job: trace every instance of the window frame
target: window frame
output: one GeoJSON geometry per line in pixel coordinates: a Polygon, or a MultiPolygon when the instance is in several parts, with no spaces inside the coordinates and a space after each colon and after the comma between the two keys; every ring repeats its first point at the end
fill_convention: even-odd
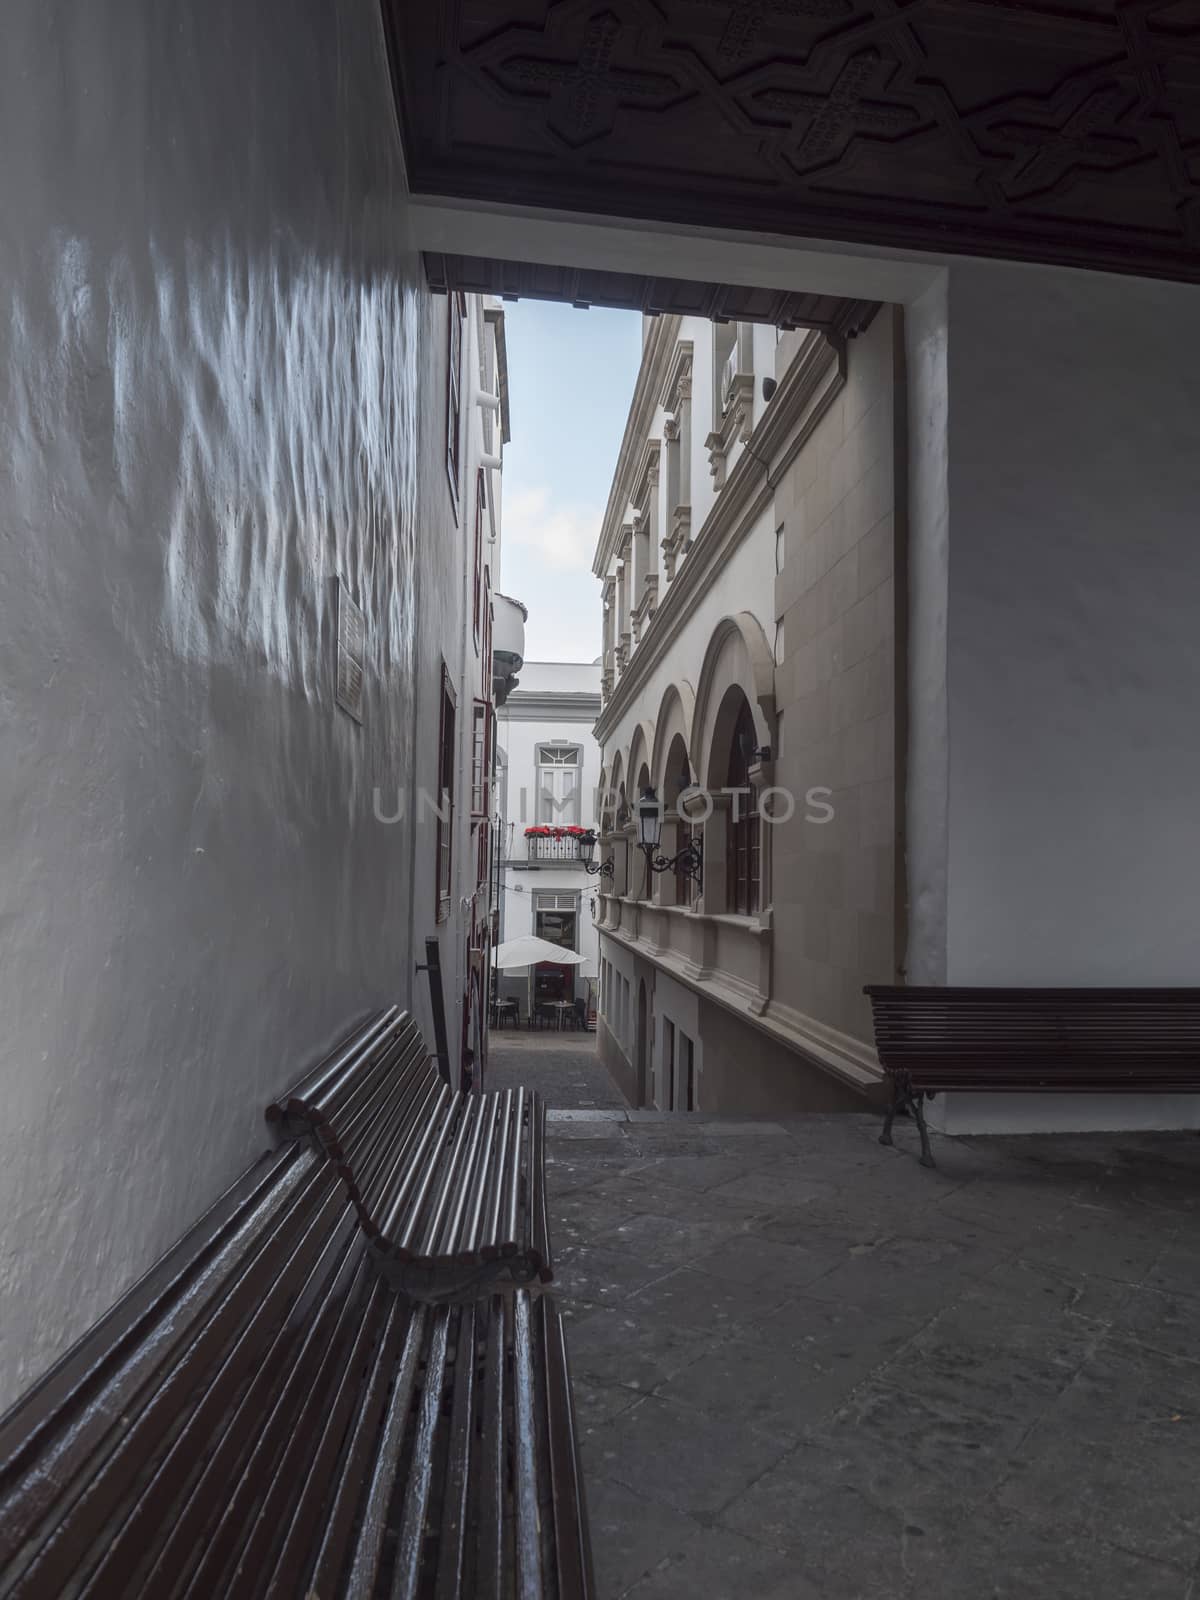
{"type": "Polygon", "coordinates": [[[731,791],[727,839],[726,911],[737,915],[758,916],[762,902],[761,861],[762,857],[761,824],[749,775],[750,762],[743,748],[742,733],[747,732],[756,739],[752,710],[744,698],[730,737],[727,787],[731,791]]]}
{"type": "Polygon", "coordinates": [[[492,706],[490,701],[476,696],[472,702],[472,734],[471,815],[474,822],[490,816],[491,796],[492,706]]]}
{"type": "Polygon", "coordinates": [[[465,343],[464,335],[467,319],[466,297],[462,291],[453,291],[449,297],[447,348],[446,422],[447,426],[446,465],[454,513],[457,521],[459,509],[462,459],[461,443],[462,425],[462,374],[465,343]]]}
{"type": "Polygon", "coordinates": [[[480,650],[482,629],[484,519],[487,513],[486,492],[486,478],[484,468],[478,467],[476,475],[473,575],[473,639],[476,650],[480,650]]]}
{"type": "Polygon", "coordinates": [[[477,888],[487,883],[489,878],[490,862],[491,828],[489,823],[485,820],[480,823],[478,828],[477,857],[477,875],[476,882],[477,888]]]}
{"type": "MultiPolygon", "coordinates": [[[[533,891],[531,907],[533,931],[536,937],[547,937],[539,933],[540,918],[546,915],[557,916],[567,916],[571,917],[572,943],[560,947],[579,954],[582,929],[582,906],[580,893],[567,890],[533,891]],[[569,904],[560,906],[557,902],[566,900],[569,904]]],[[[546,940],[551,943],[558,942],[551,939],[546,940]]]]}
{"type": "Polygon", "coordinates": [[[438,796],[435,862],[435,916],[439,923],[449,918],[453,889],[453,837],[455,814],[455,787],[457,698],[447,666],[442,663],[438,750],[438,796]]]}
{"type": "Polygon", "coordinates": [[[535,821],[537,825],[567,827],[582,825],[582,781],[584,766],[584,750],[582,744],[568,738],[540,740],[535,747],[535,821]],[[561,810],[556,810],[552,802],[558,797],[551,794],[546,808],[548,815],[543,815],[543,775],[551,772],[571,772],[577,776],[572,794],[571,816],[564,816],[561,810]],[[554,749],[571,750],[575,758],[571,761],[544,761],[542,751],[554,749]]]}

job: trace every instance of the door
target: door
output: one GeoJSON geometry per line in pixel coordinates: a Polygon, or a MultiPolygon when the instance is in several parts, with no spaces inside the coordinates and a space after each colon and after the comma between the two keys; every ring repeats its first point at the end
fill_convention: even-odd
{"type": "Polygon", "coordinates": [[[637,1006],[635,1064],[637,1083],[637,1106],[646,1107],[650,1102],[648,1076],[648,1001],[645,980],[639,983],[637,1006]]]}

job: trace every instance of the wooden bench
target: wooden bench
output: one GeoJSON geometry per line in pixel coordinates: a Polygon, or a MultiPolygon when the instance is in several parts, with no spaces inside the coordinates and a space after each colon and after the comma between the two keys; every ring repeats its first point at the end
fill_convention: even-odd
{"type": "Polygon", "coordinates": [[[545,1110],[537,1094],[524,1090],[465,1095],[450,1089],[441,1078],[410,1015],[394,1007],[373,1016],[295,1087],[266,1109],[267,1120],[284,1136],[310,1135],[342,1177],[382,1271],[393,1285],[419,1298],[438,1300],[504,1283],[550,1282],[553,1272],[546,1210],[544,1164],[545,1110]]]}
{"type": "Polygon", "coordinates": [[[912,1113],[920,1133],[923,1165],[934,1167],[922,1102],[939,1092],[1098,1093],[1200,1093],[1200,989],[1098,989],[905,987],[871,985],[864,989],[872,1004],[877,1052],[891,1081],[892,1096],[879,1142],[891,1145],[893,1119],[901,1109],[912,1113]]]}
{"type": "Polygon", "coordinates": [[[590,1600],[594,1593],[562,1323],[550,1301],[521,1290],[452,1306],[411,1302],[381,1278],[337,1168],[308,1144],[296,1142],[259,1161],[0,1423],[0,1592],[9,1600],[214,1600],[361,1600],[368,1596],[453,1600],[590,1600]]]}

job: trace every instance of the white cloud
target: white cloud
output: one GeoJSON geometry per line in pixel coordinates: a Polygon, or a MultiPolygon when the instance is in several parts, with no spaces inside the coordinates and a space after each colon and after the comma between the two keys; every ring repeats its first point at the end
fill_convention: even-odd
{"type": "Polygon", "coordinates": [[[602,522],[602,510],[586,505],[554,500],[548,487],[516,488],[504,495],[502,540],[509,551],[516,546],[536,551],[548,566],[562,572],[589,572],[602,522]]]}

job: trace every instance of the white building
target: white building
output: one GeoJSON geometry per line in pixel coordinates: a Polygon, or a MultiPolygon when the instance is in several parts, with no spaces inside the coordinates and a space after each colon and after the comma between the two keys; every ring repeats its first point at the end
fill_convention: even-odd
{"type": "MultiPolygon", "coordinates": [[[[530,933],[582,954],[584,961],[575,968],[565,967],[550,979],[566,984],[564,997],[593,998],[598,970],[598,942],[594,915],[597,905],[598,878],[585,872],[574,831],[597,827],[597,793],[600,780],[600,752],[592,729],[601,708],[599,662],[589,663],[526,662],[518,686],[498,711],[498,770],[504,847],[500,938],[506,940],[530,933]]],[[[526,1017],[532,976],[526,972],[500,976],[498,993],[516,998],[526,1017]]]]}

